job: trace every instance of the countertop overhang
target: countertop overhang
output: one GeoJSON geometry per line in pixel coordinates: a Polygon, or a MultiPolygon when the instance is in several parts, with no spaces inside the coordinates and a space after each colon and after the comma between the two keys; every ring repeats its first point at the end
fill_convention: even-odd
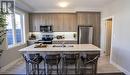
{"type": "Polygon", "coordinates": [[[74,51],[78,52],[82,52],[83,50],[83,52],[88,51],[101,51],[101,49],[94,45],[90,44],[63,44],[67,47],[52,47],[55,45],[62,45],[60,44],[50,44],[46,46],[48,47],[42,48],[34,48],[36,44],[34,44],[32,45],[27,47],[19,50],[21,52],[74,52],[72,51],[76,52],[74,51]],[[73,46],[74,47],[69,47],[69,46],[73,46]]]}

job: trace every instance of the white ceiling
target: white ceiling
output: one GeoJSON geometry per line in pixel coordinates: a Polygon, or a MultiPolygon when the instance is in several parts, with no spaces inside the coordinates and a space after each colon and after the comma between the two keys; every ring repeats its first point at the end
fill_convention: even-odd
{"type": "Polygon", "coordinates": [[[24,9],[28,11],[35,12],[39,12],[54,11],[58,11],[56,12],[63,11],[100,11],[100,7],[101,8],[110,3],[116,0],[16,0],[16,6],[17,6],[24,9]],[[69,2],[69,6],[65,8],[62,8],[57,5],[59,1],[64,1],[69,2]],[[26,8],[25,6],[26,4],[26,8]]]}

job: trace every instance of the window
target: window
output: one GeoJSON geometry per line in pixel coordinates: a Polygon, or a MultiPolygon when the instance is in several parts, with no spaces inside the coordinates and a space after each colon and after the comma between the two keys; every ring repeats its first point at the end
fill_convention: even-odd
{"type": "Polygon", "coordinates": [[[16,30],[16,43],[19,43],[23,41],[22,38],[23,38],[22,35],[23,33],[22,32],[23,26],[22,21],[23,23],[22,19],[22,15],[19,14],[15,14],[15,18],[16,30]]]}
{"type": "Polygon", "coordinates": [[[8,15],[7,18],[7,24],[8,22],[7,28],[8,32],[7,33],[7,37],[8,45],[12,45],[14,43],[13,36],[13,25],[12,21],[13,23],[12,16],[13,15],[8,15]]]}
{"type": "Polygon", "coordinates": [[[23,29],[24,31],[23,27],[24,29],[24,22],[23,24],[24,20],[24,14],[20,13],[15,13],[15,18],[14,15],[11,14],[7,16],[7,24],[8,22],[7,28],[8,32],[7,33],[7,38],[8,48],[15,46],[19,44],[23,44],[24,42],[24,34],[23,36],[24,32],[23,29]]]}

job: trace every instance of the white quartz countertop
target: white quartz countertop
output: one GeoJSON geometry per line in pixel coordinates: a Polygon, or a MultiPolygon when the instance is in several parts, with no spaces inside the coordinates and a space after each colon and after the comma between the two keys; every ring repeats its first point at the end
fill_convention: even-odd
{"type": "Polygon", "coordinates": [[[60,44],[51,44],[46,46],[48,47],[42,48],[34,48],[36,44],[33,45],[29,46],[25,48],[18,50],[21,52],[38,52],[36,51],[40,52],[38,51],[43,52],[72,52],[70,51],[74,52],[72,51],[76,52],[74,51],[79,52],[81,52],[84,51],[82,52],[87,51],[98,51],[102,50],[94,45],[90,44],[63,44],[67,47],[62,47],[63,46],[60,44]],[[53,47],[54,45],[57,46],[61,46],[61,47],[53,47]]]}

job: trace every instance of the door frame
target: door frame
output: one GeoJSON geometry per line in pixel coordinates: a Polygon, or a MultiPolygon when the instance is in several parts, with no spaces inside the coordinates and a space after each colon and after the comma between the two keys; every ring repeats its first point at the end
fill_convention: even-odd
{"type": "MultiPolygon", "coordinates": [[[[107,17],[103,19],[104,21],[104,25],[106,25],[106,22],[108,19],[112,19],[112,26],[111,39],[111,47],[110,50],[111,48],[110,55],[110,63],[112,60],[112,51],[113,53],[112,48],[112,42],[114,37],[113,32],[114,19],[114,16],[110,16],[108,17],[107,17]]],[[[105,49],[106,47],[106,26],[105,27],[105,49]]]]}

